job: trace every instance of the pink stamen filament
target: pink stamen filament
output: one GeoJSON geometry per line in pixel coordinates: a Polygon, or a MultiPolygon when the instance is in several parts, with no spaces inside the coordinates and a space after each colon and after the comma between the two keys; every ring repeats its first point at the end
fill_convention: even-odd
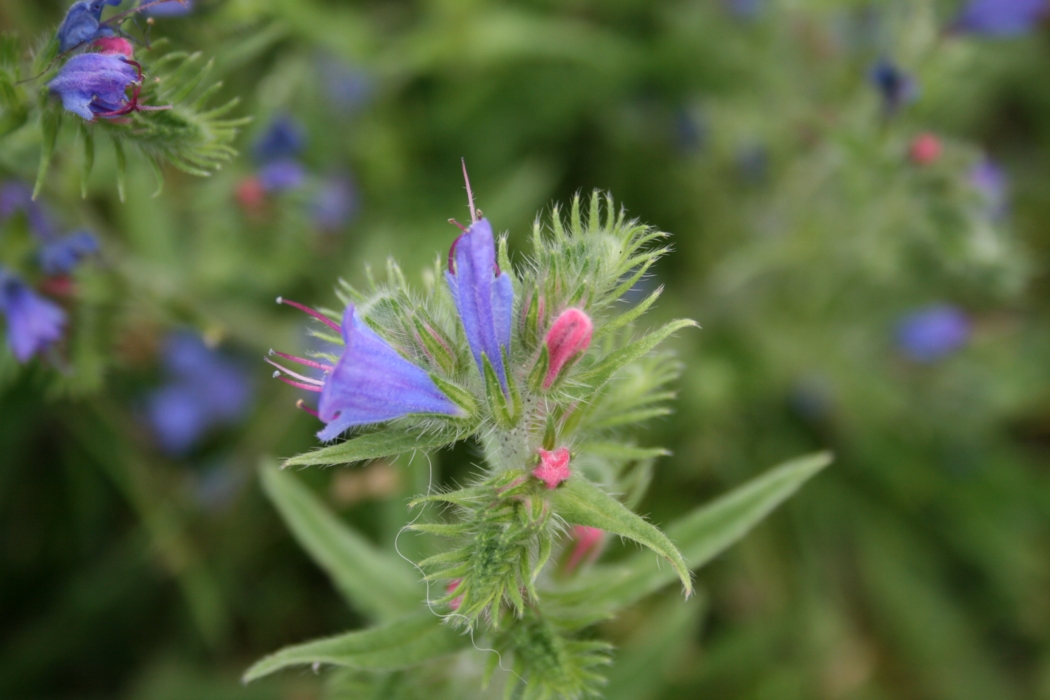
{"type": "Polygon", "coordinates": [[[304,401],[301,399],[296,402],[296,407],[319,419],[320,420],[319,413],[315,410],[305,405],[304,401]]]}
{"type": "Polygon", "coordinates": [[[291,306],[311,316],[320,321],[336,332],[341,332],[342,330],[340,325],[319,312],[306,306],[296,302],[284,299],[283,297],[277,297],[277,304],[283,304],[291,306]]]}
{"type": "Polygon", "coordinates": [[[334,368],[332,366],[304,358],[302,358],[270,349],[269,354],[278,356],[287,360],[318,369],[326,371],[330,371],[334,368]]]}
{"type": "Polygon", "coordinates": [[[476,223],[478,220],[477,211],[474,205],[474,200],[465,163],[465,158],[460,158],[468,196],[468,202],[472,223],[476,223]]]}
{"type": "Polygon", "coordinates": [[[264,358],[265,361],[287,375],[295,378],[307,383],[319,386],[323,386],[323,381],[302,375],[286,368],[273,361],[268,358],[264,358]]]}
{"type": "Polygon", "coordinates": [[[278,376],[277,379],[291,386],[301,389],[313,392],[320,393],[322,389],[320,386],[305,384],[291,380],[283,376],[278,376]]]}
{"type": "MultiPolygon", "coordinates": [[[[450,273],[454,275],[456,274],[454,261],[455,252],[459,243],[462,238],[462,234],[453,241],[450,247],[448,258],[448,268],[450,273]]],[[[460,227],[464,235],[467,230],[452,219],[448,220],[460,227]]]]}

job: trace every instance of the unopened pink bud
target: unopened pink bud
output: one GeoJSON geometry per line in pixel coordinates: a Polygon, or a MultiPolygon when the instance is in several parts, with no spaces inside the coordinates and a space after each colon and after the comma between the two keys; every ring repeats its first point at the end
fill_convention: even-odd
{"type": "Polygon", "coordinates": [[[552,451],[547,451],[539,448],[540,465],[532,471],[532,475],[546,484],[549,489],[553,489],[571,476],[570,463],[570,453],[567,448],[562,447],[552,451]]]}
{"type": "Polygon", "coordinates": [[[549,356],[548,370],[543,383],[544,388],[549,388],[567,363],[588,348],[592,338],[593,324],[590,318],[582,310],[570,308],[562,312],[553,323],[545,338],[549,356]]]}
{"type": "Polygon", "coordinates": [[[97,53],[108,55],[116,54],[124,56],[128,58],[132,58],[134,54],[133,46],[128,40],[122,37],[102,37],[97,39],[92,43],[92,47],[98,50],[97,53]]]}
{"type": "Polygon", "coordinates": [[[931,164],[938,160],[942,151],[942,144],[938,137],[931,133],[927,132],[919,135],[912,142],[909,149],[909,156],[914,163],[921,166],[926,166],[931,164]]]}
{"type": "MultiPolygon", "coordinates": [[[[456,578],[451,581],[446,588],[447,593],[452,593],[456,591],[462,582],[462,579],[456,578]]],[[[449,604],[450,608],[454,611],[458,610],[463,600],[463,594],[453,599],[449,604]]]]}
{"type": "Polygon", "coordinates": [[[601,529],[588,526],[576,525],[573,529],[573,537],[575,544],[566,563],[566,573],[572,573],[583,560],[592,561],[597,557],[601,550],[605,532],[601,529]]]}

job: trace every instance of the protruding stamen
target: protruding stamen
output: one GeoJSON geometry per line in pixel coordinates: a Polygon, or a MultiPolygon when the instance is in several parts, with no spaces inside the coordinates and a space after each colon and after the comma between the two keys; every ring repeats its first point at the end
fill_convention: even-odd
{"type": "Polygon", "coordinates": [[[286,353],[281,352],[270,349],[268,354],[278,356],[287,360],[300,364],[322,370],[328,372],[334,368],[330,365],[324,364],[316,361],[291,355],[286,353]]]}
{"type": "Polygon", "coordinates": [[[474,205],[474,200],[465,163],[465,158],[461,158],[462,168],[468,197],[468,201],[472,223],[476,223],[478,220],[478,213],[474,205]]]}
{"type": "Polygon", "coordinates": [[[448,219],[448,223],[452,224],[459,228],[461,232],[466,233],[468,229],[454,218],[448,219]]]}
{"type": "Polygon", "coordinates": [[[283,373],[307,383],[319,386],[323,385],[323,381],[312,378],[292,371],[273,361],[268,358],[264,358],[265,361],[275,367],[281,373],[283,373]]]}
{"type": "MultiPolygon", "coordinates": [[[[455,265],[455,252],[459,243],[462,238],[462,234],[454,240],[450,247],[448,259],[448,269],[450,273],[454,275],[456,274],[455,265]]],[[[464,228],[464,234],[467,232],[464,228]]]]}
{"type": "Polygon", "coordinates": [[[313,392],[318,393],[322,390],[320,386],[300,383],[283,376],[276,377],[277,379],[293,387],[313,392]]]}
{"type": "Polygon", "coordinates": [[[277,297],[276,301],[277,303],[291,306],[311,316],[320,321],[336,332],[341,332],[341,326],[337,323],[322,314],[314,309],[293,301],[287,300],[282,297],[277,297]]]}
{"type": "Polygon", "coordinates": [[[304,401],[300,398],[296,403],[296,407],[321,420],[317,411],[305,405],[304,401]]]}

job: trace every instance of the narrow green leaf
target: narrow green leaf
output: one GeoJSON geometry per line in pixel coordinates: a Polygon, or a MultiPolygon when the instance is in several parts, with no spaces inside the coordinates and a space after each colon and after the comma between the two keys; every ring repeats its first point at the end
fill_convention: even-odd
{"type": "Polygon", "coordinates": [[[81,193],[82,199],[86,199],[89,178],[93,168],[94,160],[94,140],[93,131],[87,126],[87,122],[82,121],[80,125],[80,132],[83,139],[83,156],[84,156],[81,180],[81,193]]]}
{"type": "Polygon", "coordinates": [[[380,619],[388,619],[413,609],[425,596],[425,592],[418,582],[418,576],[410,565],[399,558],[377,548],[342,522],[311,492],[289,473],[279,470],[272,464],[264,464],[260,469],[260,476],[266,493],[299,543],[322,569],[327,572],[346,599],[355,607],[380,619]]]}
{"type": "MultiPolygon", "coordinates": [[[[832,462],[832,455],[827,452],[819,452],[792,460],[769,471],[710,503],[698,508],[669,527],[668,534],[680,547],[683,556],[691,569],[699,568],[738,541],[780,504],[795,493],[803,484],[832,462]]],[[[619,610],[656,591],[675,579],[674,572],[661,568],[648,556],[636,555],[620,564],[595,567],[566,589],[544,594],[552,600],[570,607],[585,606],[587,613],[599,618],[619,610]]]]}
{"type": "Polygon", "coordinates": [[[124,148],[122,143],[118,137],[114,135],[112,141],[114,148],[116,160],[116,183],[119,200],[123,203],[125,200],[126,159],[124,148]]]}
{"type": "Polygon", "coordinates": [[[282,467],[297,466],[325,466],[345,464],[399,454],[416,450],[429,450],[439,448],[456,441],[459,436],[457,431],[453,429],[421,433],[418,427],[407,427],[399,428],[390,426],[379,432],[362,434],[340,443],[302,454],[285,460],[282,467]]]}
{"type": "Polygon", "coordinates": [[[692,593],[691,574],[681,554],[668,537],[656,527],[628,509],[620,502],[580,475],[574,475],[553,493],[552,500],[557,514],[571,524],[595,527],[620,536],[629,538],[651,549],[668,560],[681,580],[687,596],[692,593]]]}
{"type": "Polygon", "coordinates": [[[639,460],[671,455],[667,449],[659,447],[644,447],[614,442],[589,442],[583,444],[578,448],[580,452],[617,460],[639,460]]]}
{"type": "Polygon", "coordinates": [[[62,120],[62,109],[50,105],[41,112],[40,122],[42,147],[37,176],[32,195],[34,201],[39,194],[44,184],[53,154],[62,120]]]}
{"type": "Polygon", "coordinates": [[[442,619],[427,610],[382,626],[321,639],[285,648],[256,662],[243,676],[243,681],[247,683],[287,667],[320,663],[371,671],[390,671],[408,668],[433,659],[459,651],[470,644],[470,636],[460,634],[442,623],[442,619]]]}

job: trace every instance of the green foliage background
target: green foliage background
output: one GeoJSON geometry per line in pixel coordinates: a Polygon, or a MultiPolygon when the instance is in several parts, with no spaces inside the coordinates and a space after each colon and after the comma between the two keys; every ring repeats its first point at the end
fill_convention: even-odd
{"type": "MultiPolygon", "coordinates": [[[[278,647],[360,625],[324,574],[301,553],[260,488],[255,468],[263,455],[290,456],[313,446],[315,425],[258,362],[258,399],[242,425],[217,433],[185,459],[164,457],[141,419],[142,397],[160,382],[156,350],[170,328],[189,326],[247,358],[302,344],[302,319],[272,304],[277,295],[332,307],[337,277],[358,283],[392,253],[410,275],[429,266],[455,236],[448,217],[466,218],[458,158],[466,157],[479,206],[520,252],[537,211],[593,188],[610,190],[632,215],[672,233],[675,252],[660,262],[651,283],[668,286],[655,315],[696,318],[703,328],[672,343],[686,366],[674,412],[650,428],[674,454],[661,459],[642,511],[661,525],[788,457],[828,447],[837,461],[752,535],[701,573],[695,603],[667,590],[606,626],[618,650],[606,698],[927,698],[935,700],[1050,698],[1050,159],[1050,36],[1044,30],[1007,42],[944,34],[957,2],[769,1],[757,18],[740,18],[719,0],[426,1],[200,0],[190,17],[157,20],[151,34],[215,59],[210,78],[224,81],[216,102],[241,97],[232,117],[253,116],[236,144],[244,152],[272,114],[295,114],[309,129],[306,164],[313,173],[351,173],[360,191],[358,216],[340,232],[317,232],[296,193],[271,201],[265,217],[246,216],[234,192],[254,166],[242,155],[205,180],[166,167],[161,195],[148,162],[129,153],[120,203],[115,154],[100,143],[82,199],[82,161],[72,128],[63,131],[41,196],[67,222],[95,228],[104,256],[78,272],[69,375],[0,357],[0,698],[314,698],[326,677],[292,673],[244,687],[237,680],[251,662],[278,647]],[[975,336],[964,350],[934,365],[911,364],[893,346],[893,324],[904,313],[937,300],[958,303],[975,317],[975,336]],[[889,56],[920,80],[919,100],[887,120],[866,74],[880,56],[889,56]],[[967,180],[982,152],[1004,164],[1012,181],[1008,220],[989,222],[967,180]],[[333,62],[369,76],[370,96],[351,106],[332,103],[324,75],[333,62]],[[946,145],[942,158],[924,169],[908,161],[908,143],[921,131],[935,131],[946,145]],[[227,481],[223,499],[201,498],[218,474],[227,481]]],[[[430,470],[398,464],[381,497],[362,497],[349,468],[307,469],[296,476],[381,548],[389,549],[406,516],[406,498],[426,491],[430,470]]],[[[0,0],[0,21],[26,52],[58,24],[66,3],[0,0]]],[[[18,130],[0,139],[0,172],[32,182],[40,143],[18,130]]],[[[477,452],[462,446],[439,454],[432,468],[437,483],[462,483],[477,452]]],[[[5,250],[20,239],[15,223],[0,236],[5,250]]]]}

